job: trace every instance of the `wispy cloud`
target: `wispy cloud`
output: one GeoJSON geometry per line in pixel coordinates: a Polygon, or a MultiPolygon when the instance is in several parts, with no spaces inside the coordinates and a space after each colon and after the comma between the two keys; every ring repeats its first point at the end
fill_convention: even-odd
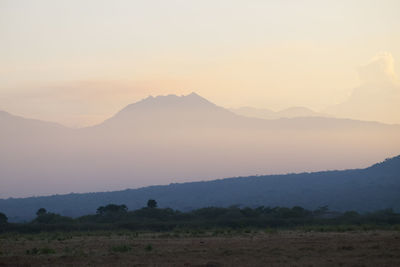
{"type": "Polygon", "coordinates": [[[376,56],[372,58],[368,64],[359,67],[358,72],[359,70],[359,78],[363,84],[374,83],[376,84],[390,82],[394,83],[398,82],[398,77],[395,72],[394,63],[394,59],[391,53],[387,52],[379,52],[376,56]]]}
{"type": "Polygon", "coordinates": [[[342,117],[364,120],[371,120],[383,122],[400,124],[400,86],[398,76],[394,69],[395,61],[391,53],[387,52],[380,52],[365,65],[359,67],[359,71],[360,85],[353,90],[349,98],[344,102],[338,105],[328,108],[326,112],[342,117]]]}

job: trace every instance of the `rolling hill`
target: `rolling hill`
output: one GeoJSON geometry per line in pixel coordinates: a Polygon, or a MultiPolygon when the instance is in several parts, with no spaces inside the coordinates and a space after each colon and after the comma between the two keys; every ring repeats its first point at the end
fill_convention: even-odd
{"type": "Polygon", "coordinates": [[[239,177],[208,181],[173,184],[162,186],[155,186],[111,192],[59,195],[50,196],[0,200],[0,211],[6,213],[13,221],[33,219],[36,210],[43,206],[50,211],[70,216],[77,216],[94,213],[99,206],[111,203],[126,204],[129,209],[136,209],[145,206],[148,199],[156,199],[161,207],[170,207],[174,209],[187,210],[210,206],[225,206],[237,205],[254,207],[258,206],[300,206],[310,209],[315,209],[321,206],[328,205],[331,210],[340,211],[354,210],[362,212],[373,211],[390,208],[400,211],[400,155],[367,168],[350,170],[263,176],[239,177]]]}

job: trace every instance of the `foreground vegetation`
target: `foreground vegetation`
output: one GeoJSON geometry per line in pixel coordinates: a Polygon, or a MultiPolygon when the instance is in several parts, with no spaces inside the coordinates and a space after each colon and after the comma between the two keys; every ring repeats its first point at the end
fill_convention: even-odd
{"type": "Polygon", "coordinates": [[[157,201],[149,200],[146,207],[137,210],[129,211],[125,205],[110,204],[98,208],[96,214],[88,215],[76,218],[72,218],[49,212],[42,208],[37,211],[37,217],[32,221],[25,223],[8,223],[6,215],[0,213],[0,233],[12,232],[29,233],[59,231],[88,231],[111,230],[152,231],[166,231],[187,230],[208,231],[215,229],[234,230],[244,231],[248,229],[299,229],[317,231],[379,230],[400,230],[400,214],[390,209],[362,214],[352,211],[341,213],[329,211],[327,207],[322,207],[312,211],[299,207],[288,208],[284,207],[272,207],[242,208],[234,206],[228,208],[214,207],[203,208],[187,212],[182,212],[177,210],[157,208],[157,201]]]}
{"type": "Polygon", "coordinates": [[[158,209],[156,200],[149,200],[147,207],[131,211],[124,205],[112,204],[98,208],[96,214],[73,218],[63,216],[49,212],[45,208],[38,209],[36,218],[26,223],[8,223],[6,214],[0,214],[0,265],[13,266],[56,266],[65,265],[78,266],[82,265],[107,266],[285,266],[400,266],[400,215],[391,209],[362,214],[352,211],[343,213],[331,212],[326,206],[312,211],[297,207],[290,208],[278,207],[241,208],[234,206],[227,208],[209,207],[186,212],[182,212],[170,209],[158,209]]]}
{"type": "Polygon", "coordinates": [[[184,230],[177,230],[170,232],[139,232],[126,230],[77,232],[45,232],[32,234],[10,233],[0,234],[0,266],[78,266],[82,265],[105,266],[258,266],[400,266],[400,231],[329,232],[310,232],[286,230],[272,230],[268,228],[263,230],[251,229],[242,230],[222,229],[215,229],[210,231],[184,230]]]}

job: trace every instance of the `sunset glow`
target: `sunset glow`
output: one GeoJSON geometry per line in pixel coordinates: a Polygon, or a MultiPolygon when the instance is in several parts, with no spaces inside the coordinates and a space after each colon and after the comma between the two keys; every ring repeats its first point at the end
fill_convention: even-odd
{"type": "Polygon", "coordinates": [[[328,3],[320,1],[147,1],[50,1],[24,1],[2,0],[0,4],[0,109],[22,116],[52,121],[75,127],[97,124],[110,117],[125,106],[150,95],[187,94],[194,91],[218,105],[228,108],[247,106],[277,110],[295,106],[302,106],[339,116],[393,123],[400,123],[399,99],[400,92],[398,71],[400,59],[400,1],[332,1],[328,3]],[[361,100],[351,100],[354,105],[373,105],[377,96],[394,100],[382,111],[380,102],[376,104],[380,114],[366,114],[362,111],[349,111],[347,107],[339,110],[333,106],[349,101],[353,93],[368,84],[375,83],[375,93],[361,100]]]}

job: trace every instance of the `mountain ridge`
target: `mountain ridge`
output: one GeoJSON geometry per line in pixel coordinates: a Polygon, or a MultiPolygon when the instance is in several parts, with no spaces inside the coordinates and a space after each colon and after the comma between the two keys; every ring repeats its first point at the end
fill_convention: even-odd
{"type": "Polygon", "coordinates": [[[259,173],[270,174],[274,173],[278,174],[319,170],[324,169],[343,169],[366,166],[388,155],[396,155],[400,150],[400,125],[388,125],[379,123],[320,117],[266,120],[241,116],[222,108],[195,94],[187,96],[167,96],[151,98],[128,107],[121,116],[117,116],[100,125],[79,129],[48,127],[22,119],[6,123],[0,119],[0,175],[2,182],[0,189],[0,197],[60,194],[71,192],[80,192],[114,190],[175,182],[186,182],[200,179],[211,180],[222,177],[245,176],[259,173]]]}
{"type": "Polygon", "coordinates": [[[252,117],[271,120],[272,119],[290,118],[307,117],[322,117],[331,118],[334,116],[324,113],[316,112],[308,108],[301,106],[295,106],[286,108],[278,111],[274,111],[270,109],[261,108],[257,108],[246,106],[247,107],[234,108],[228,109],[236,114],[248,117],[252,117]]]}
{"type": "Polygon", "coordinates": [[[133,120],[142,121],[143,117],[147,116],[156,121],[168,119],[168,116],[175,116],[176,119],[181,119],[187,122],[191,120],[198,122],[201,120],[206,120],[218,116],[224,119],[231,120],[237,115],[211,102],[195,93],[190,93],[192,94],[179,96],[171,94],[169,95],[155,97],[151,96],[134,103],[128,105],[113,116],[96,126],[100,126],[114,123],[117,121],[135,121],[133,120]]]}
{"type": "Polygon", "coordinates": [[[62,127],[68,129],[73,129],[75,130],[91,128],[100,126],[117,117],[125,113],[129,114],[136,111],[141,108],[152,109],[159,109],[159,110],[171,108],[174,110],[182,108],[191,107],[212,108],[216,110],[222,111],[230,116],[235,115],[241,118],[250,118],[257,121],[272,120],[279,120],[284,121],[290,119],[305,119],[303,118],[316,119],[321,118],[328,119],[332,119],[332,121],[347,121],[365,123],[374,123],[384,125],[400,126],[400,124],[392,124],[376,121],[369,121],[350,118],[338,117],[333,117],[323,113],[319,113],[305,107],[299,106],[290,107],[276,112],[268,109],[262,109],[250,107],[243,107],[235,109],[227,109],[210,102],[210,101],[194,92],[187,95],[183,95],[179,96],[174,94],[165,95],[161,95],[154,97],[151,95],[139,101],[127,105],[115,114],[111,116],[104,121],[92,126],[88,126],[76,129],[65,126],[58,123],[44,120],[30,118],[10,113],[4,110],[0,110],[0,116],[4,115],[9,118],[14,118],[51,125],[62,127]],[[239,109],[249,109],[261,111],[268,111],[276,114],[283,113],[281,114],[300,111],[305,112],[309,112],[314,115],[308,116],[286,116],[280,115],[271,119],[265,118],[258,116],[248,116],[235,111],[241,110],[239,109]],[[160,104],[162,106],[156,106],[160,104]]]}
{"type": "Polygon", "coordinates": [[[30,215],[24,219],[32,218],[37,208],[44,207],[51,211],[70,216],[79,216],[94,212],[98,206],[112,203],[125,204],[132,210],[144,206],[147,199],[152,198],[157,200],[161,207],[168,207],[183,210],[187,210],[209,206],[222,206],[226,207],[232,205],[253,206],[302,206],[306,208],[314,208],[327,205],[333,210],[343,211],[351,209],[364,212],[388,208],[400,210],[400,197],[398,193],[400,188],[400,155],[362,169],[337,170],[279,175],[268,175],[226,178],[209,181],[200,181],[184,183],[172,183],[168,185],[160,185],[116,191],[45,196],[39,197],[0,199],[0,211],[10,215],[14,220],[22,219],[24,213],[30,215]]]}

